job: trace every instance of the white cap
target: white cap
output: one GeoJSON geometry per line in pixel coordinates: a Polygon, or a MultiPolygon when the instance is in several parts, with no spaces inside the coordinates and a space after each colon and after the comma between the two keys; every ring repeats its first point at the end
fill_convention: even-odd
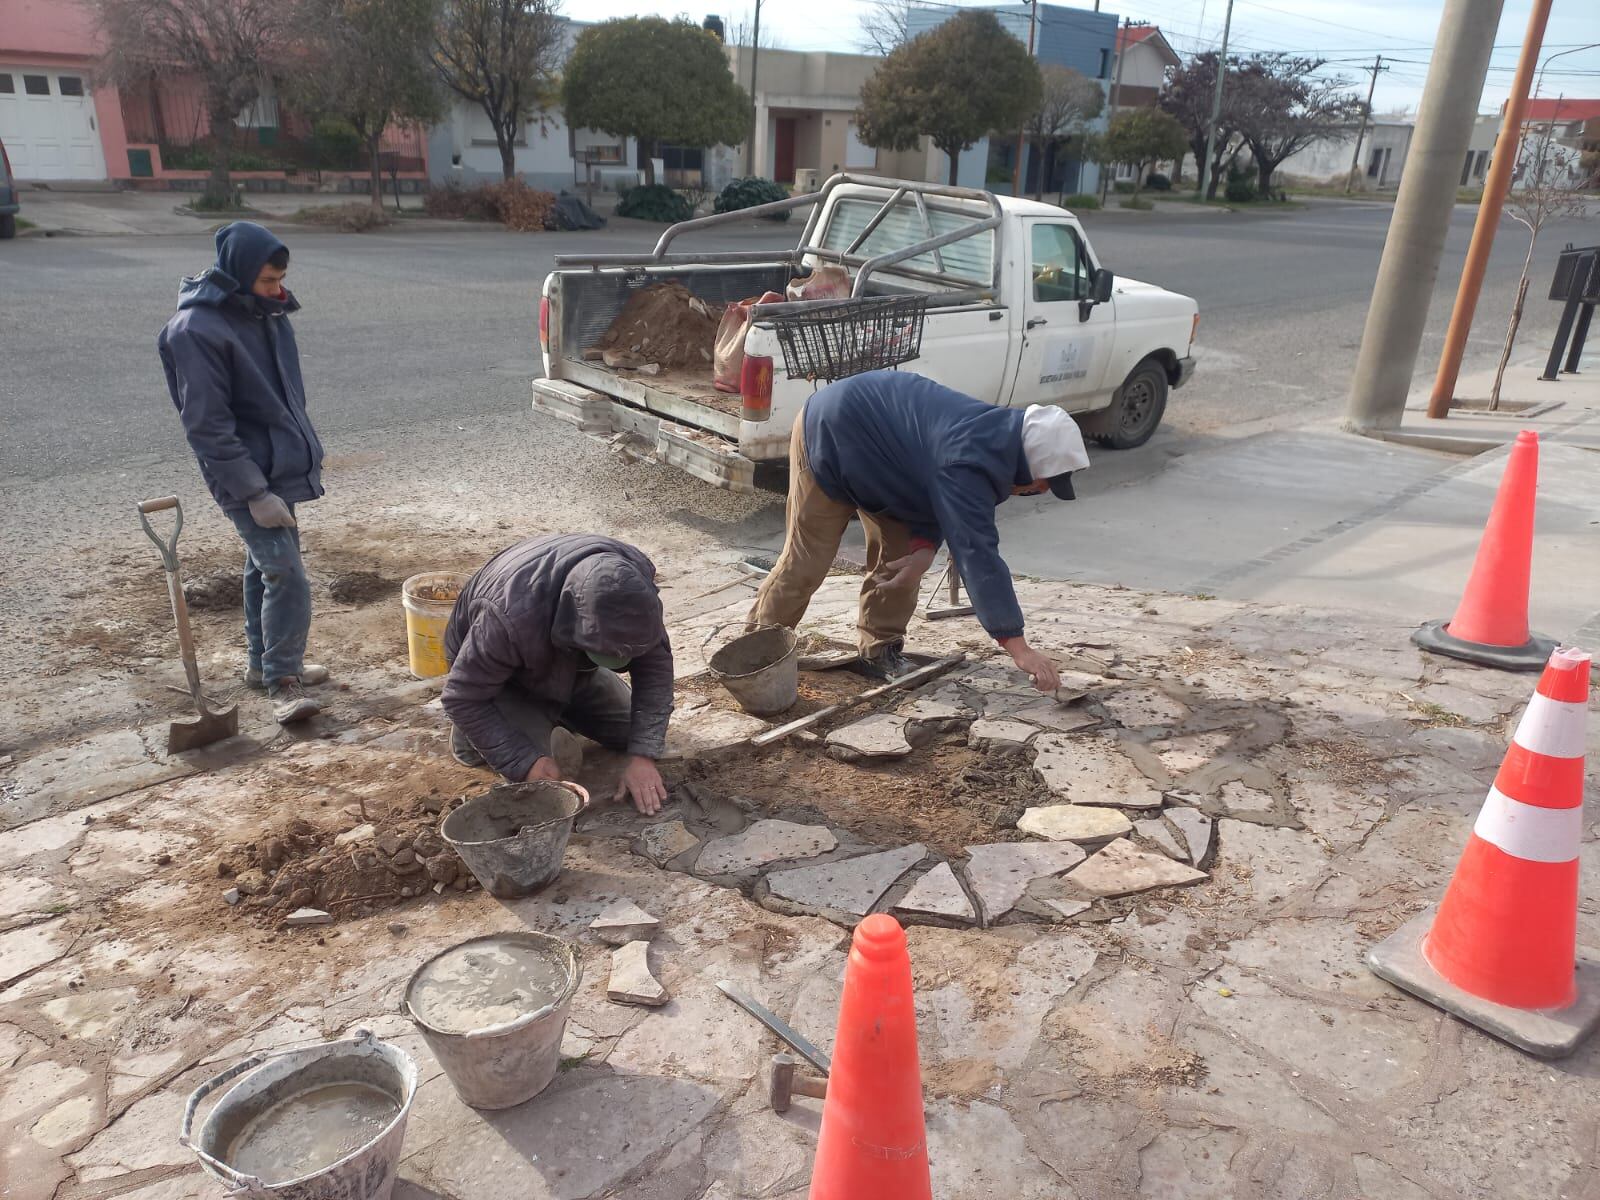
{"type": "Polygon", "coordinates": [[[1052,479],[1059,475],[1086,469],[1090,464],[1081,432],[1075,420],[1064,410],[1055,406],[1030,405],[1025,411],[1022,438],[1025,457],[1034,480],[1052,479]]]}

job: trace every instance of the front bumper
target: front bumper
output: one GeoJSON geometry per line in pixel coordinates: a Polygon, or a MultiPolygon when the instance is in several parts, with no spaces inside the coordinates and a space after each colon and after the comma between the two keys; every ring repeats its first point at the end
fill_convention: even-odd
{"type": "Polygon", "coordinates": [[[1171,387],[1176,388],[1181,387],[1189,381],[1195,370],[1195,359],[1191,356],[1187,356],[1178,360],[1178,371],[1176,379],[1172,381],[1171,387]]]}

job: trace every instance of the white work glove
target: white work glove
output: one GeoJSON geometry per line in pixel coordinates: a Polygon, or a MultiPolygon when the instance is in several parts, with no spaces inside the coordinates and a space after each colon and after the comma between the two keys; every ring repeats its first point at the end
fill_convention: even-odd
{"type": "Polygon", "coordinates": [[[296,526],[296,521],[287,504],[275,494],[269,491],[248,500],[248,508],[252,518],[257,525],[264,528],[286,528],[296,526]]]}

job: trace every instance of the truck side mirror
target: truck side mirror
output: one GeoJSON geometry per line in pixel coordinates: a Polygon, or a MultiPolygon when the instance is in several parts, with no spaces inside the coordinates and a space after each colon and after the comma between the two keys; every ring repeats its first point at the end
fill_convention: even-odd
{"type": "Polygon", "coordinates": [[[1093,305],[1111,300],[1114,278],[1113,272],[1099,267],[1091,278],[1089,296],[1079,300],[1079,316],[1080,322],[1089,320],[1093,305]]]}

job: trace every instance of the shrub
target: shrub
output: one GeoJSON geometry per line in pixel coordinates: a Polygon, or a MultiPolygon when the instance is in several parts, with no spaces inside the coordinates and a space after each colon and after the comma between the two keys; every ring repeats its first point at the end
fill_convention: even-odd
{"type": "Polygon", "coordinates": [[[355,170],[367,165],[362,162],[364,147],[355,129],[345,121],[326,118],[316,122],[312,130],[310,149],[313,165],[323,170],[355,170]]]}
{"type": "Polygon", "coordinates": [[[1131,195],[1134,190],[1134,184],[1130,181],[1115,181],[1113,185],[1113,189],[1117,194],[1126,195],[1131,195]]]}
{"type": "Polygon", "coordinates": [[[1167,175],[1157,172],[1153,172],[1145,180],[1145,188],[1152,191],[1167,192],[1171,190],[1172,184],[1170,179],[1167,175]]]}
{"type": "MultiPolygon", "coordinates": [[[[731,181],[717,197],[714,207],[716,213],[737,211],[788,199],[787,189],[773,181],[757,177],[750,177],[731,181]]],[[[788,221],[791,212],[786,211],[766,218],[778,221],[788,221]]]]}
{"type": "Polygon", "coordinates": [[[1067,194],[1062,200],[1062,206],[1068,210],[1087,211],[1094,211],[1100,208],[1099,198],[1093,194],[1083,193],[1067,194]]]}
{"type": "Polygon", "coordinates": [[[626,191],[620,198],[616,210],[617,216],[661,223],[673,223],[690,219],[694,213],[688,201],[672,189],[659,184],[637,186],[626,191]]]}
{"type": "Polygon", "coordinates": [[[439,218],[498,221],[515,231],[530,232],[550,228],[553,223],[556,196],[552,193],[532,188],[523,181],[514,179],[466,188],[454,184],[432,189],[424,196],[424,210],[427,215],[439,218]]]}
{"type": "Polygon", "coordinates": [[[336,205],[316,205],[300,209],[293,217],[296,222],[336,228],[343,232],[360,233],[382,228],[391,224],[391,218],[384,212],[373,208],[370,202],[363,201],[336,205]]]}
{"type": "MultiPolygon", "coordinates": [[[[162,165],[169,170],[210,171],[212,164],[212,148],[207,142],[197,142],[184,146],[161,146],[162,165]]],[[[236,148],[230,152],[229,171],[265,171],[282,169],[283,163],[250,151],[236,148]]]]}
{"type": "Polygon", "coordinates": [[[1250,203],[1255,201],[1257,197],[1256,187],[1254,181],[1247,178],[1235,178],[1230,176],[1225,188],[1225,200],[1234,203],[1250,203]]]}
{"type": "Polygon", "coordinates": [[[1148,211],[1153,210],[1154,206],[1153,202],[1141,196],[1132,196],[1118,202],[1121,208],[1139,211],[1148,211]]]}
{"type": "Polygon", "coordinates": [[[456,183],[450,183],[440,187],[431,188],[424,196],[423,209],[428,216],[446,219],[460,219],[497,221],[499,216],[494,197],[486,184],[467,189],[456,183]]]}

